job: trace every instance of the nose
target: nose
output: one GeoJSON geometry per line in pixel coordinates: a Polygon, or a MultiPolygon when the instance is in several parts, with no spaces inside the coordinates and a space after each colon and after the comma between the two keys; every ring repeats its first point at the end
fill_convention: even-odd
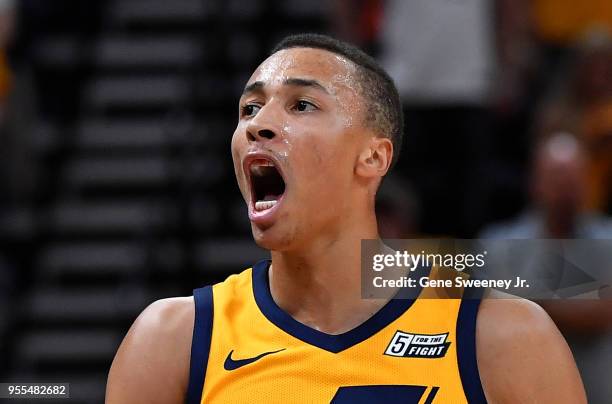
{"type": "Polygon", "coordinates": [[[250,142],[259,141],[272,140],[279,137],[280,132],[279,127],[279,118],[272,109],[272,105],[266,105],[260,109],[258,113],[250,121],[246,129],[246,134],[247,138],[250,142]]]}
{"type": "Polygon", "coordinates": [[[272,130],[268,129],[262,129],[251,128],[247,129],[247,137],[249,141],[260,141],[264,139],[272,139],[276,136],[274,132],[272,130]]]}

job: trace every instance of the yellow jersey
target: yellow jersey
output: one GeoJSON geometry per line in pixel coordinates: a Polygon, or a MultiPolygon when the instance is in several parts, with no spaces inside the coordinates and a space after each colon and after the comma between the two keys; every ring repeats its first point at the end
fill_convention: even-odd
{"type": "Polygon", "coordinates": [[[479,298],[447,299],[422,298],[412,299],[392,299],[368,320],[350,331],[336,335],[327,334],[298,322],[276,305],[270,293],[268,278],[269,261],[262,261],[239,274],[231,276],[223,282],[194,290],[196,311],[191,354],[190,375],[187,403],[386,403],[486,403],[481,385],[476,361],[475,330],[479,298]]]}

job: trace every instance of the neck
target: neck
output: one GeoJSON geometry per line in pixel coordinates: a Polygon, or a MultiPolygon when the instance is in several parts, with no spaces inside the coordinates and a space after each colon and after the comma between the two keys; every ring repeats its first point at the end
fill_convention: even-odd
{"type": "Polygon", "coordinates": [[[345,332],[357,326],[373,315],[386,302],[378,300],[365,300],[361,298],[360,252],[362,239],[379,239],[374,213],[362,220],[350,220],[351,229],[345,227],[337,234],[318,237],[305,248],[295,251],[272,252],[272,265],[269,273],[271,294],[276,303],[285,311],[297,320],[311,327],[330,334],[337,334],[345,332]]]}

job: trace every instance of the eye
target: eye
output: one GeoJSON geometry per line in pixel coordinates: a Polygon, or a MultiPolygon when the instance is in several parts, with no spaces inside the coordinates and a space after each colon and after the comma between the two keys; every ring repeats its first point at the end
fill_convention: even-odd
{"type": "Polygon", "coordinates": [[[294,108],[298,111],[301,112],[307,112],[316,110],[317,108],[315,105],[307,101],[301,100],[296,103],[294,108]]]}
{"type": "Polygon", "coordinates": [[[246,104],[248,105],[244,105],[241,109],[241,112],[242,116],[253,116],[257,114],[257,112],[262,108],[258,105],[254,104],[246,104]]]}

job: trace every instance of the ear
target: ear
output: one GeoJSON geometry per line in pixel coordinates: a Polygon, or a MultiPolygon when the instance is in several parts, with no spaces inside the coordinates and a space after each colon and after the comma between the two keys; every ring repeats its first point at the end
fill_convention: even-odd
{"type": "Polygon", "coordinates": [[[355,171],[357,175],[368,178],[379,177],[383,177],[387,172],[391,164],[393,153],[393,144],[389,138],[372,136],[365,144],[363,149],[359,155],[358,158],[355,171]]]}

